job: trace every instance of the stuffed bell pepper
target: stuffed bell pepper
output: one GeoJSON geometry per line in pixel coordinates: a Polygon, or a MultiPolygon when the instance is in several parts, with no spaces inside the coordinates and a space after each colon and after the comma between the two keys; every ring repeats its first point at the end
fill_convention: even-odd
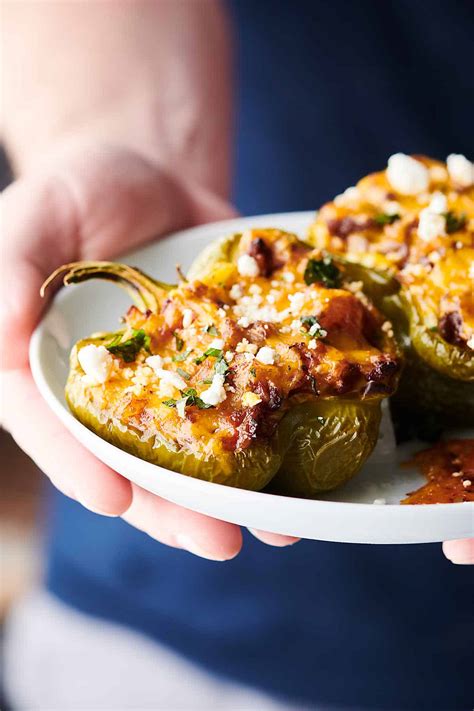
{"type": "Polygon", "coordinates": [[[350,479],[359,470],[377,442],[381,400],[395,392],[400,367],[397,344],[385,320],[349,276],[350,267],[341,266],[286,232],[271,230],[249,230],[214,244],[205,250],[177,286],[167,286],[130,267],[106,262],[76,263],[63,267],[65,284],[101,277],[126,286],[135,302],[124,317],[123,328],[116,333],[99,333],[78,342],[72,352],[66,395],[69,406],[77,418],[104,439],[150,462],[205,480],[255,490],[263,489],[272,481],[272,490],[306,496],[331,489],[350,479]]]}
{"type": "Polygon", "coordinates": [[[449,155],[446,164],[424,157],[396,154],[389,159],[387,170],[369,175],[321,208],[310,230],[309,240],[313,245],[340,255],[351,262],[360,264],[364,289],[392,322],[397,336],[406,350],[407,363],[395,401],[397,408],[433,418],[441,426],[474,425],[474,165],[462,155],[449,155]]]}

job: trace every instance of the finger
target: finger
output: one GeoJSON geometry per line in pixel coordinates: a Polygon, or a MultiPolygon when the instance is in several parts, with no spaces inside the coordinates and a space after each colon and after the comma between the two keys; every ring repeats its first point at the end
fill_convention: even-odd
{"type": "Polygon", "coordinates": [[[265,544],[277,547],[283,547],[292,545],[298,542],[300,538],[278,534],[263,531],[256,529],[248,528],[249,532],[259,540],[265,544]]]}
{"type": "Polygon", "coordinates": [[[112,258],[136,247],[151,239],[194,223],[231,217],[234,213],[222,199],[215,197],[203,188],[185,187],[160,167],[133,153],[107,146],[86,150],[68,157],[57,166],[50,166],[42,175],[20,179],[5,190],[2,199],[3,223],[1,250],[2,254],[0,288],[0,342],[1,364],[3,368],[17,368],[27,365],[27,341],[44,307],[44,303],[38,296],[41,283],[60,264],[80,259],[103,259],[112,258]]]}
{"type": "Polygon", "coordinates": [[[130,507],[132,495],[130,482],[99,461],[74,438],[50,410],[39,393],[28,370],[23,371],[10,371],[2,375],[2,400],[3,406],[2,421],[19,445],[47,475],[55,486],[93,511],[107,515],[120,515],[130,507]]]}
{"type": "Polygon", "coordinates": [[[445,556],[454,564],[467,565],[474,565],[474,538],[472,539],[456,540],[448,541],[443,543],[443,551],[445,556]]]}
{"type": "Polygon", "coordinates": [[[198,556],[215,561],[223,561],[232,559],[240,552],[242,544],[242,535],[239,527],[184,508],[158,497],[132,483],[133,495],[133,500],[129,509],[121,516],[124,520],[163,544],[183,549],[198,556]]]}

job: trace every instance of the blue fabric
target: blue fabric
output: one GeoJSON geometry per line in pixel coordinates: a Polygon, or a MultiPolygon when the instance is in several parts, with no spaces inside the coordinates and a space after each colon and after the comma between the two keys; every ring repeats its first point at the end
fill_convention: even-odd
{"type": "MultiPolygon", "coordinates": [[[[467,709],[472,707],[472,569],[455,567],[442,558],[439,545],[392,547],[357,546],[304,542],[288,549],[271,549],[246,534],[243,553],[233,561],[218,565],[160,545],[120,521],[100,518],[56,493],[53,498],[48,577],[49,590],[80,610],[136,628],[221,675],[250,684],[287,699],[371,709],[467,709]]],[[[450,152],[463,152],[472,158],[474,102],[472,52],[474,5],[470,2],[275,2],[238,0],[231,6],[238,37],[240,99],[236,148],[237,169],[235,191],[237,206],[246,214],[314,208],[357,180],[363,173],[384,167],[388,155],[397,151],[422,152],[443,158],[450,152]]]]}

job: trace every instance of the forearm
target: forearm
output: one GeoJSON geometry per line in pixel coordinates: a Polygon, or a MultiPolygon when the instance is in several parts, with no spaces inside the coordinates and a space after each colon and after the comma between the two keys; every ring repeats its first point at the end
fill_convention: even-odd
{"type": "Polygon", "coordinates": [[[176,173],[180,173],[222,195],[227,193],[229,178],[229,142],[231,115],[230,38],[223,7],[217,0],[146,0],[138,2],[100,0],[96,2],[7,2],[4,6],[4,117],[3,134],[7,149],[18,172],[27,171],[64,146],[92,141],[103,141],[133,148],[176,173]]]}

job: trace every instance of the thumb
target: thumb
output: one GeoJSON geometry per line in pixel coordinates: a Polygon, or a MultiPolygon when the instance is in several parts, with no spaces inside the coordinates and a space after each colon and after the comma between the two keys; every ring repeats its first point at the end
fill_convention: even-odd
{"type": "Polygon", "coordinates": [[[63,263],[83,259],[110,259],[164,234],[190,225],[233,216],[234,212],[222,199],[214,196],[203,188],[181,183],[165,170],[134,152],[107,146],[99,146],[70,156],[41,173],[16,180],[3,194],[4,227],[1,239],[0,318],[0,362],[4,369],[23,367],[28,363],[28,341],[45,305],[39,296],[40,286],[48,274],[63,263]]]}

